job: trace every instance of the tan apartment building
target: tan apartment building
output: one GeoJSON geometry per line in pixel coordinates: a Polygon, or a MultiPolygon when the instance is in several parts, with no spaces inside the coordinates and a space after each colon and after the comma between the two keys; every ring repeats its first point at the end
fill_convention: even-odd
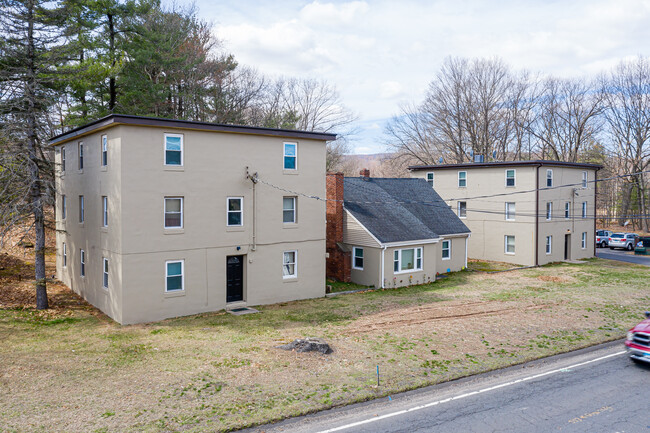
{"type": "Polygon", "coordinates": [[[130,324],[217,310],[323,296],[325,292],[325,203],[300,196],[300,192],[324,196],[326,142],[336,138],[331,134],[248,127],[120,115],[112,115],[52,138],[57,166],[57,275],[60,280],[119,323],[130,324]]]}
{"type": "Polygon", "coordinates": [[[429,183],[465,223],[472,232],[468,248],[469,258],[506,262],[522,265],[540,265],[551,262],[586,258],[595,256],[595,210],[597,183],[597,172],[602,166],[591,164],[539,160],[478,163],[446,164],[410,167],[412,176],[424,179],[429,183]]]}
{"type": "Polygon", "coordinates": [[[436,192],[423,179],[393,178],[371,178],[369,170],[365,169],[358,178],[344,177],[342,173],[327,173],[327,202],[327,274],[329,278],[380,288],[392,288],[434,282],[439,275],[462,270],[467,266],[467,244],[470,232],[466,225],[454,214],[436,192]]]}

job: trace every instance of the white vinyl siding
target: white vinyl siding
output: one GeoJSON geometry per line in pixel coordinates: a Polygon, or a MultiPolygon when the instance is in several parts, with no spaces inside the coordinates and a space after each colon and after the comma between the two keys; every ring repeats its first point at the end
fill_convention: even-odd
{"type": "Polygon", "coordinates": [[[379,248],[381,246],[355,218],[346,210],[344,210],[343,221],[344,226],[343,235],[343,243],[354,245],[379,248]]]}

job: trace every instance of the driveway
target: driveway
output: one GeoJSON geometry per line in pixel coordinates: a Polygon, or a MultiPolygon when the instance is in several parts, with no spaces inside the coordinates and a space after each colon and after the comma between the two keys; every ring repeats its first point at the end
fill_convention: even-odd
{"type": "Polygon", "coordinates": [[[650,266],[650,256],[634,255],[634,252],[628,252],[624,250],[611,250],[608,248],[597,248],[596,252],[596,256],[600,258],[620,261],[637,264],[648,266],[650,266]]]}
{"type": "Polygon", "coordinates": [[[425,432],[527,432],[542,433],[552,431],[575,432],[635,432],[648,431],[649,421],[647,409],[646,386],[650,367],[635,365],[625,355],[622,340],[588,349],[532,362],[518,366],[394,396],[352,406],[318,413],[252,429],[247,432],[283,433],[314,432],[324,433],[425,432]]]}

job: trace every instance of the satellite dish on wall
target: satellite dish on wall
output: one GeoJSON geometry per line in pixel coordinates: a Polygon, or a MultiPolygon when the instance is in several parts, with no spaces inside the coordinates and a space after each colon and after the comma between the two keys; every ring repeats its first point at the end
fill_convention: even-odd
{"type": "Polygon", "coordinates": [[[443,157],[440,157],[438,162],[440,163],[438,164],[442,164],[443,162],[443,157]]]}

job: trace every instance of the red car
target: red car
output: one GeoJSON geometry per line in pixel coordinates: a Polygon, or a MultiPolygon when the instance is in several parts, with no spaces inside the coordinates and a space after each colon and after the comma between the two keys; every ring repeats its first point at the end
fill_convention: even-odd
{"type": "Polygon", "coordinates": [[[638,362],[640,361],[650,363],[650,312],[645,312],[646,320],[644,320],[628,331],[625,343],[628,353],[633,361],[638,362]]]}

